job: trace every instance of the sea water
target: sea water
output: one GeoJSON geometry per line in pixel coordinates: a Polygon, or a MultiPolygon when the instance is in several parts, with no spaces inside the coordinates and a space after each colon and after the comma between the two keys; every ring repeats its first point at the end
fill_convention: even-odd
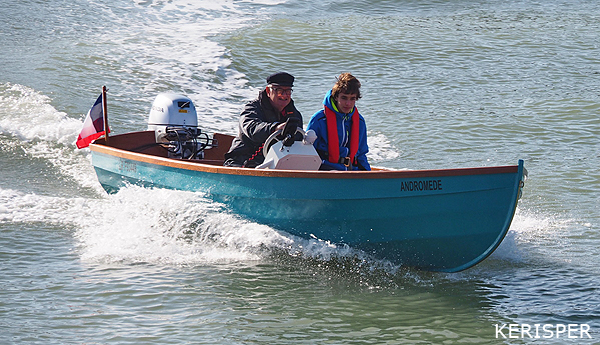
{"type": "Polygon", "coordinates": [[[177,0],[8,1],[0,9],[0,344],[600,344],[600,172],[600,37],[600,4],[596,1],[397,0],[357,1],[306,0],[208,1],[177,0]],[[114,134],[145,129],[151,102],[159,92],[182,92],[194,100],[203,131],[236,134],[239,110],[263,88],[267,75],[284,70],[296,76],[293,96],[306,124],[340,73],[351,72],[361,80],[363,97],[356,104],[367,121],[371,165],[399,169],[422,169],[511,165],[524,158],[529,175],[509,233],[495,253],[478,266],[456,274],[423,272],[369,258],[357,250],[316,239],[307,240],[243,219],[201,194],[131,187],[109,196],[101,189],[91,166],[89,149],[77,150],[74,143],[86,114],[105,84],[108,88],[109,123],[114,134]]]}

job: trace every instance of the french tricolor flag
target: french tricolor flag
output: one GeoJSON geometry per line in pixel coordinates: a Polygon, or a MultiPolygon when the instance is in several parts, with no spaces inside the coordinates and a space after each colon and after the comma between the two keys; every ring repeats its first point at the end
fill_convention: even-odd
{"type": "Polygon", "coordinates": [[[88,112],[83,124],[83,128],[76,142],[78,149],[88,147],[91,142],[104,135],[105,135],[104,124],[104,116],[105,118],[103,101],[105,98],[105,88],[102,94],[98,98],[93,106],[88,112]]]}

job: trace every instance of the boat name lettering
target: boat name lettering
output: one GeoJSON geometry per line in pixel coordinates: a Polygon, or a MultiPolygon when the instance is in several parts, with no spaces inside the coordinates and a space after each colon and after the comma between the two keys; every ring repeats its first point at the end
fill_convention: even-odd
{"type": "Polygon", "coordinates": [[[426,180],[424,181],[405,181],[401,182],[401,191],[429,191],[442,190],[442,180],[426,180]]]}
{"type": "Polygon", "coordinates": [[[136,164],[128,160],[121,158],[119,160],[119,170],[122,172],[136,172],[137,170],[136,164]]]}

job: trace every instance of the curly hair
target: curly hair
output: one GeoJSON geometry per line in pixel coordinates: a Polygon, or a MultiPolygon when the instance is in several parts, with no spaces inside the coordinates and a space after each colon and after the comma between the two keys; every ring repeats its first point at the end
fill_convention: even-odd
{"type": "Polygon", "coordinates": [[[337,81],[333,87],[332,91],[332,95],[334,99],[341,93],[352,94],[356,94],[358,100],[361,98],[360,90],[361,84],[358,79],[349,73],[342,73],[336,79],[337,81]]]}

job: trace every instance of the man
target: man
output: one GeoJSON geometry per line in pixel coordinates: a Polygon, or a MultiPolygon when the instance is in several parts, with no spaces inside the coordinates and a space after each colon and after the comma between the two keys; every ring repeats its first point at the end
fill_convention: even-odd
{"type": "Polygon", "coordinates": [[[302,123],[302,117],[300,113],[295,107],[291,98],[294,76],[284,72],[280,72],[267,77],[267,87],[260,92],[258,98],[246,104],[240,116],[239,123],[239,131],[237,136],[233,141],[229,152],[225,154],[224,166],[241,167],[255,167],[263,162],[262,146],[269,135],[279,129],[283,130],[285,123],[290,118],[301,127],[302,123]]]}
{"type": "Polygon", "coordinates": [[[321,170],[371,170],[366,155],[368,151],[366,124],[364,118],[359,113],[355,105],[356,101],[361,98],[360,91],[361,83],[349,73],[343,73],[338,77],[335,85],[326,95],[323,101],[324,108],[313,115],[309,122],[307,130],[313,129],[317,135],[314,145],[322,160],[321,170]]]}

